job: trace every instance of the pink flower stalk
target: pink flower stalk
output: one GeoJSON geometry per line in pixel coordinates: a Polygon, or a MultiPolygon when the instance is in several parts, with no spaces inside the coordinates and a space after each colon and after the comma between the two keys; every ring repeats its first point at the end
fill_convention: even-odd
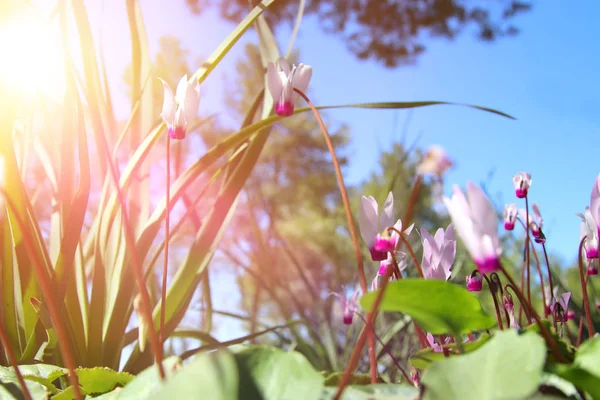
{"type": "Polygon", "coordinates": [[[453,227],[451,223],[446,230],[439,228],[433,237],[428,231],[423,228],[420,229],[423,249],[422,268],[425,279],[431,279],[450,280],[452,267],[456,254],[456,239],[453,227]]]}
{"type": "Polygon", "coordinates": [[[267,74],[268,88],[275,103],[275,111],[277,115],[286,117],[292,115],[294,111],[294,102],[295,96],[294,89],[305,92],[312,76],[312,67],[304,64],[292,65],[284,58],[280,58],[276,64],[271,62],[267,64],[267,74]]]}
{"type": "MultiPolygon", "coordinates": [[[[393,223],[394,213],[394,201],[392,192],[390,192],[384,204],[381,215],[379,215],[378,205],[375,199],[371,196],[368,197],[362,196],[361,201],[361,206],[359,212],[359,226],[362,237],[369,249],[373,261],[385,261],[388,257],[387,253],[394,250],[399,239],[399,234],[395,231],[390,234],[386,228],[393,226],[399,233],[402,229],[402,222],[398,219],[395,224],[393,223]]],[[[409,235],[412,230],[413,224],[402,233],[409,235]]]]}
{"type": "Polygon", "coordinates": [[[163,84],[164,94],[163,107],[161,117],[167,126],[168,132],[171,139],[184,139],[186,135],[188,123],[193,120],[198,111],[200,96],[200,87],[198,81],[194,79],[194,83],[190,84],[186,75],[181,78],[176,90],[175,96],[167,83],[163,80],[159,78],[163,84]]]}
{"type": "MultiPolygon", "coordinates": [[[[436,352],[442,352],[443,350],[442,345],[441,345],[436,342],[434,337],[431,333],[427,333],[426,337],[429,344],[435,353],[436,352]]],[[[451,338],[447,337],[444,342],[444,344],[446,344],[450,343],[451,338]]]]}
{"type": "Polygon", "coordinates": [[[453,166],[453,162],[447,155],[445,151],[441,146],[434,145],[429,148],[417,170],[417,173],[421,175],[426,175],[430,174],[435,176],[436,178],[441,179],[444,173],[453,166]]]}
{"type": "Polygon", "coordinates": [[[553,315],[554,315],[558,322],[567,322],[567,314],[569,302],[571,296],[571,292],[565,292],[558,298],[558,302],[554,297],[552,300],[551,311],[553,315]]]}
{"type": "Polygon", "coordinates": [[[497,234],[498,219],[492,204],[481,188],[468,181],[466,196],[458,186],[454,186],[454,192],[451,198],[444,197],[444,201],[449,213],[456,231],[463,241],[471,256],[474,260],[480,272],[484,274],[494,272],[500,268],[500,257],[502,253],[501,243],[497,234]]]}
{"type": "Polygon", "coordinates": [[[482,275],[477,274],[477,275],[470,274],[472,275],[467,275],[466,280],[466,284],[468,291],[475,292],[477,292],[482,291],[483,285],[482,283],[483,279],[482,275]]]}
{"type": "Polygon", "coordinates": [[[586,207],[585,211],[582,215],[581,213],[577,214],[582,220],[580,227],[580,240],[582,240],[585,236],[586,240],[584,246],[586,257],[588,259],[598,259],[598,246],[599,248],[598,229],[597,225],[592,215],[589,207],[586,207]]]}
{"type": "Polygon", "coordinates": [[[518,214],[518,210],[516,205],[515,204],[511,204],[509,205],[505,205],[504,210],[503,216],[504,218],[504,225],[505,229],[511,231],[514,229],[516,220],[517,220],[518,214]]]}
{"type": "Polygon", "coordinates": [[[525,198],[531,185],[531,174],[524,172],[518,172],[513,178],[513,183],[515,190],[516,196],[519,198],[525,198]]]}
{"type": "Polygon", "coordinates": [[[352,324],[354,314],[358,311],[357,301],[360,291],[356,290],[348,300],[343,296],[337,293],[329,294],[335,296],[339,300],[343,310],[342,318],[345,325],[348,325],[352,324]]]}

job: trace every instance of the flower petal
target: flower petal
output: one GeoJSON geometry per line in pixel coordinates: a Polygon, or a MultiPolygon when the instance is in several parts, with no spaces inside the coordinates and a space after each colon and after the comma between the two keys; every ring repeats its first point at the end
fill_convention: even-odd
{"type": "Polygon", "coordinates": [[[163,109],[162,107],[161,117],[165,123],[169,125],[173,124],[174,116],[175,118],[176,106],[175,99],[172,91],[168,84],[162,79],[158,78],[162,82],[164,90],[163,109]]]}
{"type": "Polygon", "coordinates": [[[186,73],[180,80],[178,84],[176,89],[175,98],[176,104],[180,107],[185,103],[185,99],[188,86],[188,77],[186,73]]]}
{"type": "Polygon", "coordinates": [[[382,231],[388,227],[393,226],[394,220],[393,222],[394,214],[394,202],[393,193],[390,191],[384,203],[382,212],[380,216],[380,221],[379,230],[382,231]]]}
{"type": "Polygon", "coordinates": [[[308,65],[301,64],[297,66],[293,78],[293,87],[304,93],[307,89],[312,76],[312,67],[308,65]]]}
{"type": "Polygon", "coordinates": [[[267,78],[268,88],[274,102],[278,102],[281,96],[282,88],[283,84],[278,71],[274,63],[269,62],[267,66],[267,78]]]}
{"type": "Polygon", "coordinates": [[[487,234],[491,236],[497,236],[498,220],[495,209],[490,201],[481,188],[471,182],[467,182],[467,195],[472,217],[477,229],[479,230],[479,234],[487,234]]]}
{"type": "Polygon", "coordinates": [[[182,104],[184,116],[186,124],[191,121],[195,118],[198,112],[200,97],[200,87],[199,83],[195,80],[195,84],[188,84],[184,100],[182,104]]]}
{"type": "Polygon", "coordinates": [[[280,67],[277,69],[281,71],[286,75],[284,76],[289,77],[292,69],[290,62],[286,59],[282,57],[278,60],[278,66],[280,67]]]}
{"type": "Polygon", "coordinates": [[[359,212],[359,228],[363,239],[368,247],[372,247],[379,232],[378,227],[378,204],[372,196],[367,197],[363,196],[361,198],[361,204],[359,212]]]}

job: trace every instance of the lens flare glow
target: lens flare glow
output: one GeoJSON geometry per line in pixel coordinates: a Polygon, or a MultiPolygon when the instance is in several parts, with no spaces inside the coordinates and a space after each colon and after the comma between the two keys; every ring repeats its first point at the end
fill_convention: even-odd
{"type": "Polygon", "coordinates": [[[65,88],[63,54],[58,29],[49,24],[46,20],[30,15],[25,15],[5,20],[0,25],[0,82],[5,90],[9,91],[13,95],[28,98],[37,95],[43,95],[57,101],[61,101],[65,88]]]}

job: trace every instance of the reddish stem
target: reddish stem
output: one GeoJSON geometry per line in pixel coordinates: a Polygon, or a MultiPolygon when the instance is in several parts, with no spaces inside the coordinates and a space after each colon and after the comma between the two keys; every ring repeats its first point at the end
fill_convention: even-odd
{"type": "Polygon", "coordinates": [[[8,340],[6,333],[2,324],[0,324],[0,339],[8,357],[10,364],[14,368],[17,378],[22,389],[23,394],[26,400],[33,400],[28,388],[18,366],[17,360],[8,340]]]}
{"type": "Polygon", "coordinates": [[[166,185],[165,189],[166,193],[165,229],[164,261],[163,266],[161,288],[161,305],[160,314],[159,337],[161,359],[163,358],[164,344],[165,340],[164,335],[164,330],[166,310],[167,279],[168,269],[169,248],[170,234],[170,166],[171,162],[170,158],[170,137],[167,133],[166,146],[166,185]]]}
{"type": "MultiPolygon", "coordinates": [[[[583,260],[582,256],[583,248],[586,238],[585,236],[580,242],[579,248],[578,259],[580,279],[582,290],[584,309],[586,315],[586,319],[588,330],[588,334],[590,338],[595,335],[593,323],[591,318],[591,314],[587,292],[587,283],[586,279],[587,273],[583,266],[583,260]]],[[[565,313],[569,311],[566,309],[565,313]]]]}
{"type": "MultiPolygon", "coordinates": [[[[327,129],[318,111],[306,95],[294,87],[294,91],[300,95],[311,109],[319,125],[329,151],[331,156],[346,215],[349,230],[353,244],[358,268],[360,285],[363,293],[367,293],[368,289],[360,247],[348,196],[340,166],[334,147],[327,129]]],[[[368,324],[366,328],[368,332],[368,340],[369,338],[368,348],[370,364],[371,382],[374,385],[377,381],[377,363],[375,349],[375,342],[374,333],[371,327],[372,324],[368,324]]]]}
{"type": "MultiPolygon", "coordinates": [[[[68,370],[69,370],[68,378],[77,400],[83,400],[83,396],[81,392],[77,376],[75,371],[76,367],[76,363],[72,351],[67,333],[60,317],[60,312],[53,296],[53,292],[51,283],[48,279],[48,272],[39,257],[34,244],[28,234],[23,234],[22,239],[28,253],[31,256],[41,290],[53,324],[57,334],[58,344],[68,370]]],[[[27,233],[27,228],[21,217],[16,211],[17,209],[12,199],[9,197],[4,188],[0,188],[0,192],[4,198],[9,208],[14,211],[13,216],[20,230],[27,233]]]]}
{"type": "Polygon", "coordinates": [[[495,281],[493,284],[490,280],[485,274],[481,274],[487,282],[489,290],[492,296],[494,305],[495,307],[496,315],[500,331],[501,330],[503,330],[503,325],[498,302],[495,291],[494,289],[492,288],[496,286],[495,281]]]}
{"type": "Polygon", "coordinates": [[[500,266],[500,269],[506,277],[510,283],[512,287],[523,306],[528,308],[529,313],[535,320],[540,330],[540,332],[546,341],[547,344],[550,348],[556,360],[561,363],[566,363],[566,361],[562,355],[556,343],[552,337],[550,332],[547,327],[543,323],[535,310],[531,305],[527,303],[523,294],[519,289],[513,279],[503,266],[500,266]]]}
{"type": "Polygon", "coordinates": [[[530,305],[532,304],[531,299],[531,294],[530,259],[530,249],[529,242],[530,244],[529,219],[529,212],[528,197],[526,194],[525,198],[526,208],[526,217],[528,225],[527,233],[526,246],[526,254],[527,276],[527,294],[528,302],[530,305]]]}

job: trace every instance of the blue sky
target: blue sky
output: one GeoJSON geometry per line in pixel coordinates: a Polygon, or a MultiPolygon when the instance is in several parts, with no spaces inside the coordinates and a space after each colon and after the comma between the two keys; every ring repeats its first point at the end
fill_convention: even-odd
{"type": "MultiPolygon", "coordinates": [[[[532,11],[518,18],[517,22],[522,31],[518,36],[493,43],[481,43],[469,29],[455,41],[435,39],[428,42],[428,50],[414,66],[386,69],[374,61],[358,61],[337,37],[323,34],[314,18],[305,19],[296,43],[301,53],[302,61],[313,66],[313,78],[309,89],[317,104],[381,101],[441,100],[482,105],[498,109],[517,117],[516,121],[460,107],[442,106],[420,109],[414,112],[407,139],[410,144],[420,134],[419,145],[441,144],[458,163],[447,176],[446,192],[455,183],[462,185],[468,180],[479,182],[488,181],[489,172],[495,173],[488,186],[490,193],[499,193],[498,203],[515,201],[510,178],[521,169],[533,174],[532,200],[540,205],[545,221],[549,249],[569,260],[574,260],[579,238],[579,223],[575,213],[582,211],[588,201],[593,181],[599,171],[594,140],[600,123],[598,94],[600,83],[595,74],[600,70],[600,58],[595,50],[600,31],[595,21],[600,5],[590,0],[577,2],[566,8],[563,2],[537,2],[532,11]]],[[[168,2],[145,0],[142,7],[152,54],[158,50],[158,39],[165,34],[181,38],[183,47],[190,51],[190,64],[209,55],[234,26],[223,22],[212,9],[199,16],[190,15],[183,0],[168,2]]],[[[375,168],[379,150],[390,144],[399,132],[398,126],[408,116],[406,111],[353,110],[329,111],[331,118],[350,125],[353,141],[349,150],[353,160],[345,174],[349,182],[360,182],[375,168]]],[[[122,1],[105,0],[103,12],[99,2],[87,2],[97,28],[102,21],[105,28],[102,33],[113,90],[122,95],[115,105],[126,114],[128,107],[121,76],[124,67],[129,61],[129,38],[125,8],[122,1]],[[106,29],[108,20],[112,28],[106,29]]],[[[221,118],[227,118],[227,112],[220,105],[225,97],[223,81],[234,74],[235,63],[242,53],[243,43],[257,40],[252,32],[236,46],[202,88],[203,96],[201,115],[219,111],[221,118]]],[[[281,30],[278,40],[287,47],[290,32],[281,30]]]]}
{"type": "MultiPolygon", "coordinates": [[[[600,148],[595,142],[600,124],[599,80],[600,62],[595,38],[600,37],[600,26],[596,23],[600,3],[589,0],[575,2],[537,1],[532,11],[515,20],[522,31],[518,36],[489,44],[475,40],[473,32],[467,32],[454,41],[435,39],[427,42],[428,50],[414,66],[388,69],[373,61],[357,61],[339,38],[323,34],[314,18],[305,19],[296,43],[303,63],[313,65],[313,77],[310,87],[311,96],[316,104],[338,104],[355,102],[441,100],[480,105],[498,109],[517,117],[516,121],[461,107],[441,106],[419,109],[414,112],[407,138],[409,144],[420,135],[420,147],[441,144],[458,163],[446,178],[446,193],[454,182],[463,186],[467,180],[487,182],[489,191],[500,196],[494,199],[500,203],[515,202],[511,179],[517,171],[528,171],[534,176],[530,199],[540,205],[545,220],[548,249],[570,261],[575,259],[579,238],[579,219],[575,215],[587,205],[593,181],[599,172],[597,157],[600,148]],[[488,182],[488,176],[493,171],[493,178],[488,182]]],[[[213,9],[198,17],[190,14],[183,0],[144,0],[142,8],[152,54],[157,53],[159,37],[170,34],[181,39],[183,47],[190,51],[190,64],[207,57],[229,33],[233,25],[223,22],[213,9]]],[[[352,110],[330,110],[329,115],[334,121],[347,123],[352,131],[351,162],[345,176],[349,182],[361,182],[376,167],[379,151],[391,143],[407,115],[405,111],[352,110]]],[[[122,78],[123,70],[130,61],[129,32],[124,1],[106,0],[102,2],[86,1],[96,30],[103,25],[102,37],[118,115],[126,117],[129,107],[122,78]]],[[[235,62],[242,56],[243,43],[257,39],[251,32],[230,53],[202,87],[201,114],[220,113],[221,118],[227,118],[227,111],[221,106],[226,95],[223,85],[225,79],[234,75],[235,62]]],[[[289,32],[282,30],[278,40],[287,47],[289,32]]]]}

